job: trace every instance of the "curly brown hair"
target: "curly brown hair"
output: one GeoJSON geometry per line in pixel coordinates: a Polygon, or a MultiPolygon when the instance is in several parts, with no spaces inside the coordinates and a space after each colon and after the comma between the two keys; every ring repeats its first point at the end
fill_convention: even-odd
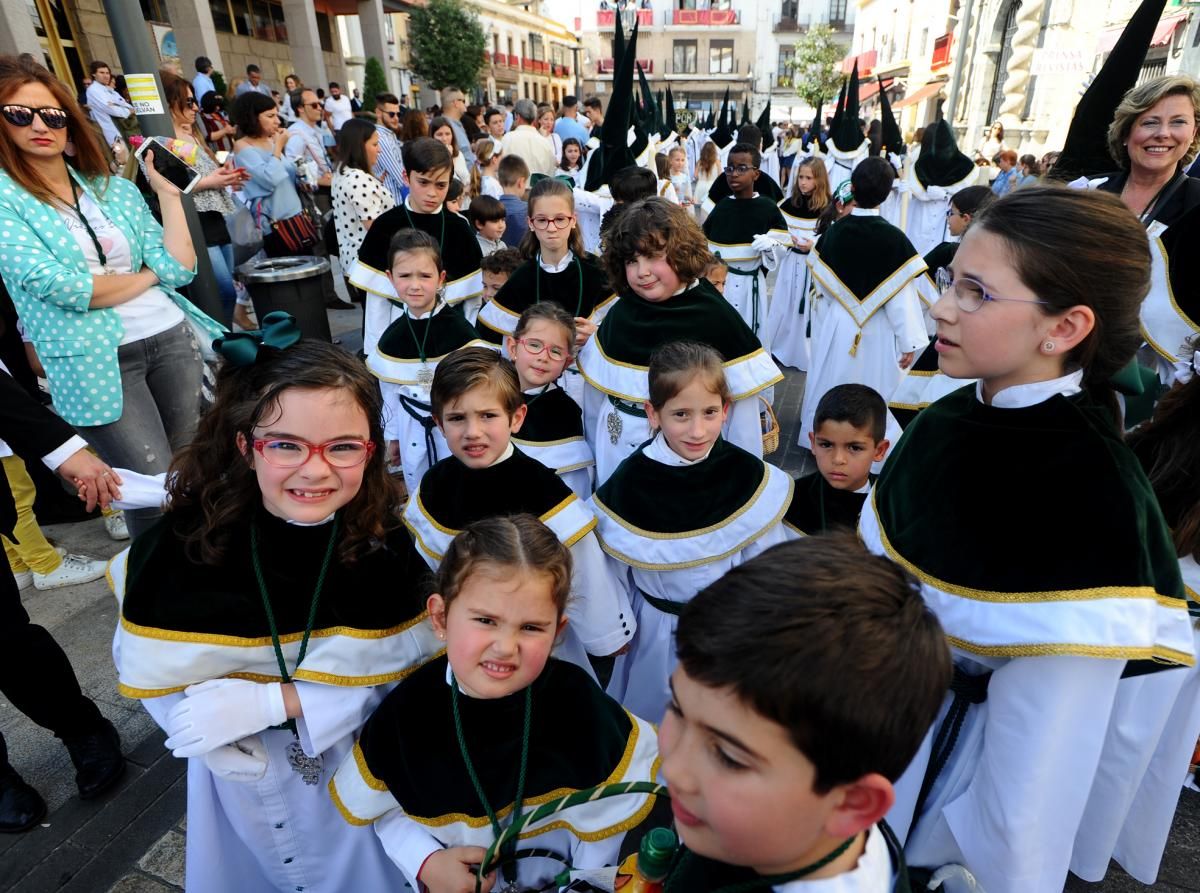
{"type": "Polygon", "coordinates": [[[625,268],[637,255],[658,257],[664,255],[682,283],[690,283],[703,275],[711,259],[707,239],[692,215],[681,206],[659,197],[651,197],[633,203],[623,210],[607,235],[603,261],[612,289],[620,294],[629,290],[625,268]]]}
{"type": "Polygon", "coordinates": [[[175,455],[168,476],[169,511],[197,510],[201,520],[182,534],[190,558],[206,564],[222,564],[227,556],[234,530],[252,514],[262,497],[253,469],[238,447],[238,434],[250,441],[253,431],[278,410],[280,397],[286,389],[347,391],[366,414],[370,439],[377,446],[366,465],[360,490],[343,510],[342,535],[338,556],[343,564],[352,564],[359,556],[377,547],[389,530],[399,524],[399,499],[387,475],[384,462],[381,397],[377,382],[360,361],[329,343],[306,339],[285,350],[273,351],[244,368],[226,362],[218,372],[215,402],[201,419],[194,440],[175,455]]]}

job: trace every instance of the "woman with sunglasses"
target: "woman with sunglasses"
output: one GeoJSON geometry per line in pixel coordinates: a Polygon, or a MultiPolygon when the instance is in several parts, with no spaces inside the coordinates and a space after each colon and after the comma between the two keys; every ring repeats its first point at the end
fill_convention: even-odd
{"type": "Polygon", "coordinates": [[[1174,700],[1150,698],[1129,708],[1128,684],[1181,685],[1195,659],[1193,637],[1171,535],[1146,475],[1124,441],[1114,384],[1141,345],[1138,311],[1151,283],[1151,255],[1138,220],[1115,195],[1034,185],[1007,196],[982,212],[967,232],[950,265],[941,296],[932,307],[940,369],[953,378],[978,380],[929,405],[906,429],[861,514],[860,535],[867,546],[913,572],[952,645],[956,679],[918,756],[898,783],[889,821],[905,844],[909,866],[935,869],[951,862],[965,866],[989,893],[1062,889],[1080,854],[1112,846],[1098,832],[1125,817],[1130,802],[1113,792],[1137,789],[1174,700]]]}
{"type": "MultiPolygon", "coordinates": [[[[45,371],[58,414],[76,427],[109,464],[151,475],[167,471],[173,452],[191,441],[198,417],[203,364],[194,328],[209,340],[223,329],[174,290],[194,278],[195,254],[178,189],[147,164],[147,180],[159,199],[163,224],[159,226],[133,182],[110,176],[102,151],[69,90],[41,65],[6,56],[0,59],[0,273],[45,371]]],[[[156,508],[126,512],[130,534],[136,537],[160,515],[156,508]]]]}
{"type": "Polygon", "coordinates": [[[246,178],[246,173],[229,161],[224,165],[219,164],[204,140],[199,137],[197,122],[197,105],[191,85],[184,79],[167,70],[161,70],[160,74],[167,103],[175,130],[175,138],[197,148],[191,166],[201,174],[201,179],[191,193],[201,222],[205,243],[217,282],[223,313],[223,321],[228,321],[234,312],[237,294],[233,279],[234,259],[232,242],[225,218],[236,210],[228,189],[239,188],[246,178]]]}

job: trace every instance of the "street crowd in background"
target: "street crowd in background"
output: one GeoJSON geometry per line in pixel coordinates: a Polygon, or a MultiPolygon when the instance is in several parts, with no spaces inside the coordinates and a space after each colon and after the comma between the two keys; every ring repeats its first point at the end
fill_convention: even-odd
{"type": "MultiPolygon", "coordinates": [[[[83,799],[103,795],[125,771],[118,733],[80,689],[64,652],[21,608],[21,595],[109,577],[121,610],[112,650],[122,694],[141,700],[188,766],[188,890],[614,890],[616,870],[665,891],[1060,891],[1069,876],[1101,881],[1114,860],[1141,883],[1154,883],[1183,786],[1194,788],[1200,720],[1200,388],[1195,236],[1200,233],[1200,82],[1179,74],[1138,83],[1138,15],[1080,105],[1068,145],[1038,158],[1009,147],[997,121],[967,155],[945,119],[902,135],[885,100],[877,120],[860,120],[857,68],[828,116],[798,125],[722,105],[688,127],[633,84],[636,33],[619,59],[608,97],[484,103],[448,87],[436,107],[411,109],[389,91],[368,98],[291,75],[274,91],[254,64],[222,95],[203,56],[191,78],[160,72],[175,139],[136,156],[143,137],[122,79],[98,60],[81,95],[29,58],[0,58],[0,274],[3,280],[0,527],[13,576],[0,580],[0,691],[67,746],[83,799]],[[315,256],[336,260],[321,283],[326,310],[362,313],[362,352],[303,335],[291,315],[256,311],[237,269],[253,259],[315,256]],[[131,546],[110,562],[58,552],[39,529],[63,485],[131,546]],[[797,434],[816,470],[797,480],[764,459],[780,445],[775,390],[788,368],[806,373],[797,434]],[[179,189],[154,167],[153,151],[170,151],[192,166],[203,245],[190,234],[179,189]],[[220,319],[187,298],[199,251],[208,255],[220,294],[220,319]]],[[[9,762],[0,737],[0,832],[22,833],[42,822],[47,806],[9,762]]]]}

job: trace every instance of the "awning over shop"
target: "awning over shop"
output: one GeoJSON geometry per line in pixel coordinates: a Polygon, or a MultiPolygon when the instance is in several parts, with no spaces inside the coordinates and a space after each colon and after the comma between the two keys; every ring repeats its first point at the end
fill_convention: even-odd
{"type": "MultiPolygon", "coordinates": [[[[1151,47],[1165,46],[1172,40],[1176,28],[1187,21],[1188,12],[1179,12],[1163,18],[1159,21],[1150,44],[1151,47]]],[[[1124,30],[1125,24],[1104,30],[1100,36],[1096,52],[1103,54],[1111,51],[1124,30]]]]}
{"type": "Polygon", "coordinates": [[[936,81],[925,85],[917,89],[903,98],[893,103],[893,108],[898,109],[907,107],[913,105],[938,93],[945,85],[945,81],[936,81]]]}
{"type": "MultiPolygon", "coordinates": [[[[859,95],[860,101],[865,101],[875,96],[879,90],[879,80],[873,80],[863,84],[860,88],[859,95]]],[[[890,89],[893,85],[895,79],[889,78],[884,78],[883,83],[884,89],[890,89]]]]}

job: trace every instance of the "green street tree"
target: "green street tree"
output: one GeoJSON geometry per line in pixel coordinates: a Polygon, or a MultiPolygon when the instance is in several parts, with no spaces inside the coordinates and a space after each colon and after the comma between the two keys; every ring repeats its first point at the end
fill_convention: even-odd
{"type": "Polygon", "coordinates": [[[486,46],[486,39],[483,28],[475,12],[459,0],[430,0],[426,7],[414,7],[410,15],[409,30],[413,69],[419,78],[435,90],[453,86],[468,92],[476,89],[486,46]]]}
{"type": "Polygon", "coordinates": [[[378,93],[388,92],[388,86],[386,76],[382,65],[376,57],[369,57],[366,62],[362,95],[363,111],[374,111],[375,105],[375,98],[378,93]]]}
{"type": "Polygon", "coordinates": [[[809,29],[796,43],[794,61],[789,71],[797,96],[814,108],[836,96],[839,89],[842,77],[839,64],[844,55],[844,49],[834,41],[834,32],[827,25],[819,24],[809,29]]]}

